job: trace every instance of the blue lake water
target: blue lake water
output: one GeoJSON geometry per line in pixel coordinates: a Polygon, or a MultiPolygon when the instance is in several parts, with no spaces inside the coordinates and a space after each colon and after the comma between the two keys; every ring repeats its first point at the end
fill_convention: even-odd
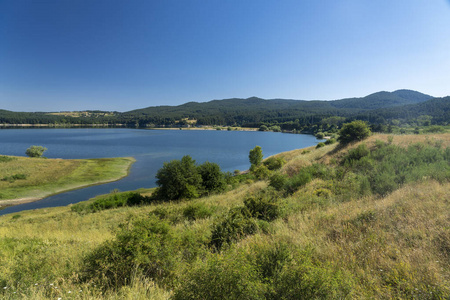
{"type": "Polygon", "coordinates": [[[114,189],[123,191],[154,187],[156,186],[155,174],[164,162],[190,155],[198,164],[207,161],[218,163],[223,171],[245,170],[250,167],[248,156],[249,150],[257,145],[261,146],[265,157],[282,152],[314,145],[320,142],[314,136],[268,132],[224,131],[198,130],[156,130],[134,129],[97,129],[86,128],[82,129],[0,129],[0,155],[9,155],[24,156],[27,148],[32,145],[40,145],[48,148],[44,155],[49,158],[77,159],[81,158],[134,157],[136,161],[131,168],[129,176],[119,181],[66,192],[34,202],[8,207],[0,211],[0,215],[32,209],[47,207],[62,206],[83,201],[98,195],[108,193],[114,189]]]}

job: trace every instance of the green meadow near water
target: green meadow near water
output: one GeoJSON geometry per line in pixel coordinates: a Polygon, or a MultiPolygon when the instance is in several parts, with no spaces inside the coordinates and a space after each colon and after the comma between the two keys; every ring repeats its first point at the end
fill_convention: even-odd
{"type": "Polygon", "coordinates": [[[0,174],[2,174],[0,180],[0,205],[6,205],[13,202],[6,200],[23,199],[37,199],[63,191],[90,185],[117,180],[127,175],[130,167],[134,160],[133,158],[113,158],[91,159],[77,159],[71,160],[21,157],[11,156],[0,156],[0,174]]]}

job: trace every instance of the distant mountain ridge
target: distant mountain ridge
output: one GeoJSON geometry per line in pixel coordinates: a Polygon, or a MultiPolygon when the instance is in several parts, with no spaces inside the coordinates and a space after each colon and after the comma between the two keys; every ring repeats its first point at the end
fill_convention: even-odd
{"type": "Polygon", "coordinates": [[[264,99],[256,97],[245,98],[234,98],[219,100],[214,100],[207,102],[190,102],[176,106],[155,106],[124,112],[124,114],[130,114],[143,113],[148,114],[155,110],[159,112],[166,111],[179,111],[187,109],[204,109],[208,110],[214,107],[218,109],[233,106],[239,106],[243,109],[263,105],[269,108],[303,108],[307,109],[322,108],[326,109],[331,108],[342,108],[360,110],[376,109],[424,102],[434,97],[412,90],[403,89],[392,92],[387,92],[383,91],[371,94],[367,96],[358,98],[349,98],[337,100],[303,100],[281,99],[264,99]]]}
{"type": "Polygon", "coordinates": [[[429,115],[440,122],[448,122],[448,115],[449,97],[437,98],[412,90],[398,90],[393,92],[382,91],[358,98],[350,98],[328,101],[322,100],[262,99],[257,97],[214,100],[207,102],[189,102],[176,106],[154,106],[121,113],[117,112],[108,113],[100,111],[79,114],[63,113],[26,113],[12,112],[0,109],[0,123],[19,124],[99,124],[108,125],[123,124],[130,127],[159,127],[186,126],[194,121],[198,125],[217,125],[258,127],[262,123],[274,124],[278,123],[295,122],[299,128],[301,124],[308,126],[319,123],[322,119],[334,116],[342,117],[348,120],[359,118],[367,120],[372,123],[382,123],[388,120],[398,118],[408,119],[420,115],[429,115]]]}

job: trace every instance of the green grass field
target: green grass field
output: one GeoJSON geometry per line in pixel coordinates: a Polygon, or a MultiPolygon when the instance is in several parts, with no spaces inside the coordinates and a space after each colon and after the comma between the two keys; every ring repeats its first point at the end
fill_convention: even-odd
{"type": "Polygon", "coordinates": [[[29,198],[34,199],[38,199],[53,194],[72,189],[99,183],[117,180],[127,175],[130,165],[134,162],[134,158],[113,158],[69,160],[4,156],[0,156],[0,205],[6,205],[13,202],[4,200],[29,198]]]}
{"type": "MultiPolygon", "coordinates": [[[[288,161],[278,173],[291,179],[312,166],[320,164],[319,174],[290,194],[278,193],[269,188],[270,181],[250,179],[223,193],[187,201],[156,202],[150,205],[123,207],[81,214],[69,207],[49,208],[0,216],[0,298],[9,299],[311,299],[449,299],[450,292],[450,178],[448,174],[450,134],[401,136],[375,135],[364,141],[344,147],[335,144],[316,149],[312,147],[279,154],[288,161]],[[403,182],[387,193],[378,194],[380,183],[397,182],[399,177],[376,177],[368,169],[384,176],[394,176],[388,170],[376,169],[385,164],[380,152],[387,158],[394,152],[395,164],[403,162],[397,154],[398,149],[407,157],[414,156],[417,168],[408,169],[408,174],[397,174],[403,182]],[[274,195],[278,216],[270,220],[237,214],[249,198],[268,197],[274,195]],[[218,234],[234,234],[232,241],[219,249],[211,247],[212,237],[218,234]],[[370,150],[371,155],[349,163],[344,163],[362,143],[370,150]],[[236,228],[249,228],[250,223],[252,230],[235,231],[236,228]],[[441,162],[431,169],[433,159],[441,162]],[[445,175],[433,178],[437,171],[445,175]]],[[[139,190],[143,195],[150,195],[154,190],[139,190]]]]}

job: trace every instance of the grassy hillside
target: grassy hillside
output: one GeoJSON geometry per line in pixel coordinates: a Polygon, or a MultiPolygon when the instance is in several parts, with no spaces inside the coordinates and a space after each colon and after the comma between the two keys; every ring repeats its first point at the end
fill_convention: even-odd
{"type": "MultiPolygon", "coordinates": [[[[0,269],[1,296],[6,299],[167,299],[370,299],[446,299],[450,297],[450,195],[450,134],[405,136],[375,135],[364,141],[344,147],[334,144],[319,148],[301,149],[280,154],[288,162],[275,174],[286,181],[276,189],[268,186],[274,184],[274,180],[256,180],[250,176],[224,193],[188,201],[164,202],[81,213],[71,207],[49,208],[0,217],[0,269]]],[[[146,196],[150,191],[138,191],[146,196]]]]}
{"type": "Polygon", "coordinates": [[[38,199],[56,193],[67,190],[98,183],[117,180],[127,175],[129,167],[135,160],[132,158],[120,158],[86,159],[72,160],[0,156],[0,206],[14,204],[18,198],[19,201],[38,199]]]}

